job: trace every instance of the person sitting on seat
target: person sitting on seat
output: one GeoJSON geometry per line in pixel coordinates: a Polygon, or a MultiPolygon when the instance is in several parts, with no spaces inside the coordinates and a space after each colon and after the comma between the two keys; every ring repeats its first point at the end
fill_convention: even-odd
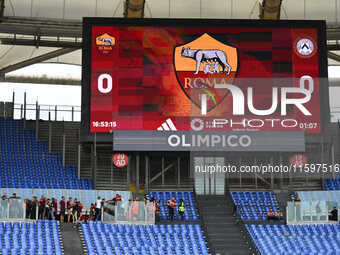
{"type": "Polygon", "coordinates": [[[273,211],[271,207],[268,213],[267,212],[267,217],[269,221],[271,220],[275,220],[276,219],[274,211],[273,211]]]}
{"type": "Polygon", "coordinates": [[[332,209],[331,214],[329,217],[329,220],[334,221],[338,221],[338,211],[336,207],[333,207],[333,211],[332,209]]]}
{"type": "Polygon", "coordinates": [[[87,223],[87,219],[85,215],[84,215],[81,211],[80,216],[77,220],[74,225],[74,227],[77,227],[84,223],[87,223]]]}
{"type": "Polygon", "coordinates": [[[276,220],[280,220],[278,221],[283,220],[283,216],[282,212],[278,209],[276,213],[275,212],[275,216],[276,220]]]}

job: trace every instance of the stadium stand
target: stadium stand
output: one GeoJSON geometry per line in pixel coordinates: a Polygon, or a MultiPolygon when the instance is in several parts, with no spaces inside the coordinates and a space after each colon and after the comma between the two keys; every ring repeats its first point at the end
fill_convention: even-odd
{"type": "Polygon", "coordinates": [[[201,228],[199,225],[155,225],[151,226],[135,225],[114,225],[104,224],[100,222],[89,222],[89,224],[83,224],[81,227],[88,254],[91,255],[97,254],[98,255],[104,254],[108,255],[113,254],[122,254],[126,255],[133,254],[140,254],[144,255],[149,254],[156,254],[160,255],[165,254],[183,254],[187,255],[196,254],[208,255],[209,254],[201,228]]]}
{"type": "Polygon", "coordinates": [[[337,179],[325,179],[324,184],[324,189],[327,190],[340,190],[340,178],[335,178],[337,179]]]}
{"type": "Polygon", "coordinates": [[[234,202],[237,207],[238,211],[238,215],[240,216],[242,220],[248,220],[246,221],[255,220],[266,220],[268,211],[271,209],[276,213],[278,206],[274,193],[270,192],[231,192],[232,197],[234,202]]]}
{"type": "Polygon", "coordinates": [[[62,255],[62,248],[60,240],[59,231],[57,221],[38,220],[36,223],[28,223],[24,222],[22,223],[16,222],[12,223],[8,222],[0,222],[0,248],[1,254],[21,254],[38,255],[51,254],[62,255]]]}
{"type": "MultiPolygon", "coordinates": [[[[170,218],[169,212],[167,207],[167,203],[173,196],[178,204],[181,198],[182,199],[186,205],[186,209],[184,213],[184,220],[189,221],[187,220],[197,221],[198,217],[192,192],[149,192],[148,194],[150,199],[154,198],[156,200],[160,200],[160,219],[163,220],[169,220],[170,218]]],[[[176,207],[174,218],[176,220],[180,219],[179,218],[178,211],[178,207],[176,207]]]]}
{"type": "Polygon", "coordinates": [[[293,226],[279,225],[247,225],[247,229],[255,242],[261,254],[312,254],[340,254],[340,229],[339,225],[331,224],[327,224],[325,225],[297,225],[293,226]]]}
{"type": "Polygon", "coordinates": [[[15,188],[72,189],[92,189],[92,182],[88,179],[78,179],[76,173],[76,168],[73,166],[62,166],[61,155],[54,153],[49,153],[47,142],[41,141],[36,141],[34,130],[24,130],[22,120],[14,120],[10,118],[6,118],[0,117],[0,123],[0,152],[2,156],[0,159],[0,171],[1,169],[0,187],[15,188]]]}

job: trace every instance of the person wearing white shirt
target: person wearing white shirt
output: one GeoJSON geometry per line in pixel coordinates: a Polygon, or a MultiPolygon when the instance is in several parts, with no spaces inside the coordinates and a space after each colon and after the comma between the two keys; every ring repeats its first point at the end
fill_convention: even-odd
{"type": "Polygon", "coordinates": [[[96,214],[95,218],[96,220],[100,220],[101,212],[101,208],[102,204],[101,202],[101,198],[99,195],[96,202],[96,209],[95,207],[96,214]]]}

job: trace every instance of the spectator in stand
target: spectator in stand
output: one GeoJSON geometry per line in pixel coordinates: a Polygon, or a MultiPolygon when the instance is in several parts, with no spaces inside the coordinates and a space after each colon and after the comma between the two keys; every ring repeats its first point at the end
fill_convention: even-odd
{"type": "Polygon", "coordinates": [[[64,220],[66,205],[65,201],[65,197],[63,195],[62,198],[60,202],[60,222],[63,222],[64,220]]]}
{"type": "Polygon", "coordinates": [[[117,212],[118,216],[122,216],[123,214],[123,210],[122,205],[124,200],[123,199],[121,195],[117,194],[116,193],[116,197],[114,199],[114,204],[117,205],[117,212]]]}
{"type": "Polygon", "coordinates": [[[9,200],[9,214],[11,218],[18,218],[21,213],[23,213],[23,209],[19,203],[20,196],[19,198],[16,194],[17,193],[13,193],[9,200]]]}
{"type": "Polygon", "coordinates": [[[146,205],[149,201],[147,196],[145,195],[144,194],[144,199],[143,200],[146,205]]]}
{"type": "Polygon", "coordinates": [[[51,218],[51,203],[49,197],[46,201],[45,206],[45,211],[44,218],[48,220],[52,219],[51,218]]]}
{"type": "Polygon", "coordinates": [[[31,219],[37,219],[36,216],[37,210],[37,206],[39,209],[39,202],[37,201],[37,197],[35,196],[33,196],[32,207],[31,215],[31,219]]]}
{"type": "Polygon", "coordinates": [[[156,221],[157,205],[157,200],[156,202],[154,198],[153,198],[149,201],[151,202],[151,206],[149,205],[146,206],[146,208],[150,206],[149,214],[147,220],[149,220],[153,219],[153,215],[154,216],[156,221]]]}
{"type": "Polygon", "coordinates": [[[139,199],[137,196],[134,201],[131,205],[131,210],[132,214],[131,217],[132,215],[131,219],[135,221],[138,220],[139,210],[139,199]]]}
{"type": "Polygon", "coordinates": [[[178,211],[180,216],[181,216],[181,220],[184,220],[185,204],[184,202],[183,199],[180,199],[178,211]]]}
{"type": "Polygon", "coordinates": [[[67,222],[70,222],[72,213],[71,209],[72,203],[72,197],[69,197],[69,199],[66,204],[67,212],[68,216],[67,218],[67,222]]]}
{"type": "Polygon", "coordinates": [[[53,221],[56,217],[57,213],[57,200],[54,198],[52,198],[51,207],[51,217],[53,221]]]}
{"type": "Polygon", "coordinates": [[[78,202],[78,217],[80,217],[80,213],[82,212],[83,208],[83,206],[79,200],[78,202]]]}
{"type": "Polygon", "coordinates": [[[320,201],[318,201],[316,207],[316,220],[319,221],[320,221],[320,216],[322,211],[320,205],[320,201]]]}
{"type": "Polygon", "coordinates": [[[25,199],[26,205],[26,218],[29,219],[30,219],[32,212],[32,201],[29,199],[25,199]]]}
{"type": "Polygon", "coordinates": [[[296,200],[295,198],[294,204],[296,207],[296,220],[299,222],[301,219],[301,201],[299,195],[297,195],[296,200]]]}
{"type": "Polygon", "coordinates": [[[275,220],[276,219],[274,211],[273,211],[271,207],[268,213],[267,212],[267,217],[269,221],[271,220],[275,220]]]}
{"type": "Polygon", "coordinates": [[[95,220],[95,208],[96,208],[94,204],[92,202],[91,204],[90,211],[90,215],[89,220],[95,220]]]}
{"type": "Polygon", "coordinates": [[[74,227],[78,226],[82,224],[87,223],[87,220],[85,215],[81,212],[79,217],[77,221],[75,223],[74,227]]]}
{"type": "Polygon", "coordinates": [[[156,206],[155,213],[156,220],[157,222],[160,221],[160,200],[157,200],[155,206],[156,206]]]}
{"type": "Polygon", "coordinates": [[[44,195],[42,195],[40,200],[39,201],[39,208],[38,217],[39,219],[43,219],[45,215],[45,211],[46,199],[44,195]]]}
{"type": "Polygon", "coordinates": [[[74,200],[72,208],[72,215],[73,217],[72,218],[74,224],[78,219],[78,211],[79,205],[77,199],[78,198],[74,198],[74,200]]]}
{"type": "Polygon", "coordinates": [[[280,220],[279,221],[283,220],[283,215],[281,211],[279,210],[281,209],[277,209],[277,213],[276,211],[275,216],[276,220],[280,220]]]}
{"type": "Polygon", "coordinates": [[[8,200],[7,193],[4,193],[4,194],[1,199],[1,218],[3,218],[7,216],[7,208],[8,200]]]}
{"type": "Polygon", "coordinates": [[[123,201],[122,196],[117,193],[115,197],[112,199],[106,202],[111,203],[113,203],[113,205],[116,205],[118,201],[123,201]]]}
{"type": "Polygon", "coordinates": [[[329,220],[334,221],[338,221],[338,211],[336,207],[333,207],[333,211],[332,209],[331,214],[329,217],[329,220]]]}
{"type": "Polygon", "coordinates": [[[96,213],[95,218],[96,220],[100,220],[101,212],[101,205],[102,207],[101,198],[99,195],[98,198],[96,202],[95,213],[96,213]]]}
{"type": "Polygon", "coordinates": [[[170,219],[173,220],[175,209],[177,205],[174,197],[170,199],[167,204],[168,210],[169,208],[170,219]]]}

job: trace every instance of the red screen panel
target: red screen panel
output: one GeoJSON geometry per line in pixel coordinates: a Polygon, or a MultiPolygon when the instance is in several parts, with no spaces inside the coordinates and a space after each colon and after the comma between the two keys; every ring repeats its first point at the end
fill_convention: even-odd
{"type": "Polygon", "coordinates": [[[90,132],[107,132],[111,130],[235,130],[273,131],[305,129],[307,133],[321,133],[319,81],[318,37],[318,30],[313,28],[272,28],[198,27],[92,26],[91,40],[91,63],[90,120],[90,132]],[[283,99],[307,99],[300,107],[283,99]],[[264,110],[273,109],[265,114],[264,110]],[[284,91],[288,88],[287,93],[283,96],[284,91]],[[239,91],[243,98],[237,96],[239,91]],[[255,110],[263,110],[260,114],[255,110]],[[252,100],[251,106],[248,99],[252,100]]]}

